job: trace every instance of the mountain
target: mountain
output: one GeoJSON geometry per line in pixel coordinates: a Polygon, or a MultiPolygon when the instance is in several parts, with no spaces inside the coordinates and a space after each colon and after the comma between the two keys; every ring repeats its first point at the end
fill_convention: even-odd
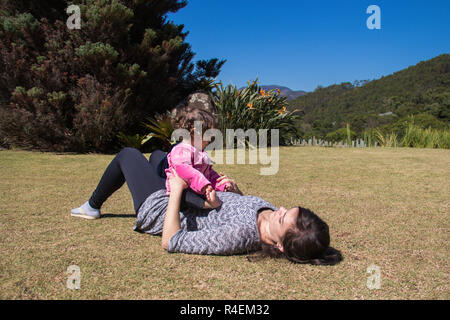
{"type": "MultiPolygon", "coordinates": [[[[294,91],[287,87],[276,85],[261,85],[260,87],[264,90],[268,91],[271,90],[276,89],[280,89],[280,95],[286,97],[288,101],[294,100],[295,99],[306,94],[308,92],[302,90],[294,91]]],[[[246,87],[243,87],[238,90],[240,90],[246,87]]]]}
{"type": "Polygon", "coordinates": [[[351,127],[358,134],[368,128],[393,125],[398,122],[403,122],[409,115],[415,115],[424,122],[423,125],[438,128],[450,128],[450,54],[443,54],[432,59],[420,62],[415,65],[376,80],[364,81],[346,82],[325,87],[318,87],[315,91],[307,93],[289,102],[289,109],[299,109],[302,116],[299,126],[304,133],[313,134],[323,136],[342,127],[349,123],[351,127]]]}
{"type": "Polygon", "coordinates": [[[308,92],[300,90],[294,91],[289,88],[283,86],[273,85],[262,85],[261,88],[265,90],[268,90],[279,89],[281,93],[280,95],[283,96],[287,97],[287,99],[288,101],[293,100],[297,98],[306,94],[308,92]]]}

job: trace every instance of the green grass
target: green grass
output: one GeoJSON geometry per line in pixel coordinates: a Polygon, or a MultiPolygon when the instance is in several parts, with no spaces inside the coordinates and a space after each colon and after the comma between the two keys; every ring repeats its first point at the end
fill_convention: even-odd
{"type": "Polygon", "coordinates": [[[301,205],[314,211],[329,224],[332,246],[342,251],[345,260],[340,265],[329,267],[291,264],[286,260],[265,260],[254,263],[248,262],[245,255],[225,257],[178,254],[168,254],[161,249],[161,237],[132,232],[134,221],[131,197],[126,186],[113,195],[102,208],[105,218],[92,221],[70,217],[69,210],[83,203],[90,195],[113,155],[76,155],[15,151],[0,151],[0,222],[1,228],[0,299],[314,299],[449,299],[449,239],[450,151],[438,149],[375,148],[280,148],[280,170],[276,176],[260,176],[258,165],[219,165],[215,168],[236,179],[244,192],[262,197],[277,206],[301,205]],[[81,268],[81,290],[66,289],[67,267],[73,263],[81,268]],[[369,290],[366,286],[367,266],[377,264],[381,270],[381,290],[369,290]]]}

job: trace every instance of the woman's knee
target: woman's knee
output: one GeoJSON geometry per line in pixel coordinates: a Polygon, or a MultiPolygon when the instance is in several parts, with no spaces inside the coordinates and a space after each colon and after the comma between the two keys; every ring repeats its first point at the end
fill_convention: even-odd
{"type": "Polygon", "coordinates": [[[142,153],[138,150],[134,148],[130,147],[124,147],[118,154],[118,156],[122,158],[123,157],[127,157],[133,155],[139,154],[142,155],[142,153]]]}
{"type": "Polygon", "coordinates": [[[163,158],[166,154],[167,153],[161,150],[157,149],[152,152],[150,156],[149,161],[151,161],[151,159],[159,159],[163,158]]]}
{"type": "Polygon", "coordinates": [[[159,164],[162,159],[163,159],[166,154],[166,153],[161,150],[154,150],[151,154],[149,158],[149,162],[152,166],[156,168],[159,164]]]}

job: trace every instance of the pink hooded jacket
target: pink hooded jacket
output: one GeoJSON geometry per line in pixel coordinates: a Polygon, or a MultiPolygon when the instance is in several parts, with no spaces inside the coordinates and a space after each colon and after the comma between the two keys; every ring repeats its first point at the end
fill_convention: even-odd
{"type": "Polygon", "coordinates": [[[173,176],[171,169],[173,168],[181,178],[185,180],[193,191],[201,195],[203,187],[210,184],[215,191],[224,191],[226,184],[223,184],[217,187],[217,179],[221,176],[212,169],[212,161],[206,152],[200,150],[189,144],[181,142],[173,148],[167,157],[168,163],[168,167],[165,171],[167,177],[166,182],[166,189],[170,193],[169,178],[173,176]]]}

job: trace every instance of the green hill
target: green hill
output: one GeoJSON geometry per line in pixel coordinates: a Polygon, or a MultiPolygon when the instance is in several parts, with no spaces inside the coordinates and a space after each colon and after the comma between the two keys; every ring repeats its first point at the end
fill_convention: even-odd
{"type": "Polygon", "coordinates": [[[298,126],[304,137],[308,136],[325,137],[326,134],[345,127],[348,122],[353,130],[360,136],[365,129],[378,127],[384,130],[398,130],[410,115],[414,115],[416,123],[423,127],[430,127],[438,129],[450,129],[450,54],[444,54],[430,60],[421,62],[416,65],[373,81],[355,81],[354,83],[346,82],[325,87],[319,87],[314,91],[289,102],[290,109],[299,109],[302,116],[298,126]]]}

